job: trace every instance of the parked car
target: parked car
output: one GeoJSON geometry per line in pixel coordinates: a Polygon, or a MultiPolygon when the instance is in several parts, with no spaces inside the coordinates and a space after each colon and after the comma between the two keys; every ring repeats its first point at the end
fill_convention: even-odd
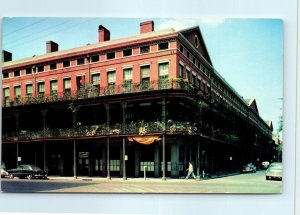
{"type": "Polygon", "coordinates": [[[3,178],[7,176],[8,176],[8,171],[7,173],[5,165],[2,161],[1,166],[1,178],[3,178]]]}
{"type": "Polygon", "coordinates": [[[273,162],[275,163],[271,163],[269,167],[266,171],[266,180],[275,179],[283,180],[282,179],[282,163],[280,162],[273,162]]]}
{"type": "Polygon", "coordinates": [[[25,164],[19,166],[15,169],[11,169],[7,171],[9,175],[9,178],[13,179],[15,177],[32,179],[33,178],[41,178],[46,179],[47,177],[47,172],[41,169],[37,166],[35,165],[25,164]]]}
{"type": "Polygon", "coordinates": [[[267,169],[269,167],[270,163],[269,161],[266,161],[262,162],[262,167],[263,169],[267,169]]]}
{"type": "Polygon", "coordinates": [[[245,165],[242,170],[243,173],[249,173],[250,172],[254,173],[258,170],[257,169],[254,165],[253,163],[249,163],[245,165]]]}

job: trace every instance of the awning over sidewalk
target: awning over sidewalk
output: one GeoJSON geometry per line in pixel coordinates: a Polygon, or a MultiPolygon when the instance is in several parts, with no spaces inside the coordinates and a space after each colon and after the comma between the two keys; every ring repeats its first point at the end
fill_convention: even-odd
{"type": "Polygon", "coordinates": [[[155,142],[156,141],[158,141],[162,139],[158,136],[150,136],[142,137],[138,136],[136,137],[128,137],[128,140],[131,142],[135,142],[133,141],[140,143],[140,144],[149,145],[155,142]]]}

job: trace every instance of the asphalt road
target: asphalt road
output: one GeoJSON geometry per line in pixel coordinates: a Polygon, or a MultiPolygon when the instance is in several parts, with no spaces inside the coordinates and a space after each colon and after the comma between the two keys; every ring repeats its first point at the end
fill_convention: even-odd
{"type": "Polygon", "coordinates": [[[184,179],[168,179],[165,181],[155,178],[148,178],[145,180],[142,178],[131,178],[124,180],[121,178],[113,178],[109,180],[105,178],[80,178],[76,179],[68,178],[51,178],[48,180],[38,180],[34,179],[30,180],[26,179],[1,179],[1,188],[3,192],[44,192],[59,193],[63,192],[72,193],[271,193],[282,193],[282,181],[270,181],[265,179],[265,171],[259,171],[256,173],[242,174],[233,176],[197,181],[193,179],[186,180],[184,179]]]}

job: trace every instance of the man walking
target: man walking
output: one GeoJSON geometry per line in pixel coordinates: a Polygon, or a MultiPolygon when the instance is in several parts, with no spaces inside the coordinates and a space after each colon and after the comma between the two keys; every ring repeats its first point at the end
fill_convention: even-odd
{"type": "Polygon", "coordinates": [[[191,162],[189,162],[189,166],[187,170],[188,172],[188,173],[185,179],[189,179],[189,178],[191,174],[193,178],[196,179],[196,177],[193,171],[193,166],[191,162]]]}

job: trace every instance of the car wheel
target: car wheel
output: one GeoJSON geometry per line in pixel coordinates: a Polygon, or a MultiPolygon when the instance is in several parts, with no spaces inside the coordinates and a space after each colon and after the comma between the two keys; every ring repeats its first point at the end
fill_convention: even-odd
{"type": "Polygon", "coordinates": [[[27,179],[31,180],[32,179],[32,175],[29,175],[28,174],[27,179]]]}
{"type": "Polygon", "coordinates": [[[13,174],[9,174],[9,178],[12,179],[14,178],[14,175],[13,174]]]}

